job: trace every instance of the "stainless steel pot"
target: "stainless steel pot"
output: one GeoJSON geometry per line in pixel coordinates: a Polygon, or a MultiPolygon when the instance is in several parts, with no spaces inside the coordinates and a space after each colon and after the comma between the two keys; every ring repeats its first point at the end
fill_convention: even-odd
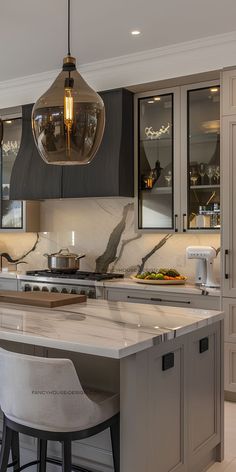
{"type": "Polygon", "coordinates": [[[72,253],[70,253],[69,249],[61,249],[58,253],[48,254],[44,254],[45,258],[46,256],[48,260],[48,268],[53,271],[66,272],[72,272],[78,270],[79,270],[80,264],[80,259],[86,256],[84,254],[80,255],[72,253]]]}

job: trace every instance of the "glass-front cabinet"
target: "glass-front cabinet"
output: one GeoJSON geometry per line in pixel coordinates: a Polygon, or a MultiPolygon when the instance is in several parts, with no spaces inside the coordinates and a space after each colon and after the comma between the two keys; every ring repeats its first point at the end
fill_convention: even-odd
{"type": "Polygon", "coordinates": [[[137,134],[136,147],[138,177],[136,186],[137,206],[137,229],[144,231],[206,231],[219,230],[220,226],[220,87],[218,81],[178,87],[171,89],[136,95],[137,134]]]}
{"type": "Polygon", "coordinates": [[[3,135],[1,147],[1,214],[0,225],[1,229],[23,229],[23,206],[22,202],[10,200],[9,196],[11,172],[20,146],[22,127],[22,121],[21,117],[15,117],[10,119],[2,119],[2,125],[3,135]]]}
{"type": "Polygon", "coordinates": [[[26,202],[11,200],[10,197],[10,185],[11,175],[15,160],[20,148],[22,133],[22,126],[21,107],[15,107],[17,108],[0,110],[0,180],[0,232],[15,231],[39,231],[39,202],[26,202]]]}

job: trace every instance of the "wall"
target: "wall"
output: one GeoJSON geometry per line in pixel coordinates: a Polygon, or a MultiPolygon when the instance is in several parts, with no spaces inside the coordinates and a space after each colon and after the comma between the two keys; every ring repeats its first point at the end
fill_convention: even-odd
{"type": "MultiPolygon", "coordinates": [[[[18,266],[20,270],[26,270],[46,267],[46,258],[42,257],[45,252],[54,252],[63,247],[68,247],[71,251],[86,254],[86,258],[81,261],[81,270],[93,270],[124,272],[127,276],[137,271],[142,263],[142,259],[147,258],[143,268],[148,270],[163,267],[174,267],[180,270],[182,274],[187,275],[190,280],[194,280],[195,261],[186,260],[185,253],[187,245],[211,245],[217,248],[220,246],[220,236],[216,234],[209,235],[199,234],[175,234],[171,235],[161,234],[135,234],[134,229],[134,203],[133,199],[117,198],[92,199],[48,200],[41,203],[41,225],[42,231],[39,235],[33,234],[0,234],[0,251],[9,252],[12,257],[18,258],[29,252],[23,260],[28,263],[18,266]]],[[[215,266],[216,274],[219,279],[219,270],[220,258],[218,254],[215,266]]]]}

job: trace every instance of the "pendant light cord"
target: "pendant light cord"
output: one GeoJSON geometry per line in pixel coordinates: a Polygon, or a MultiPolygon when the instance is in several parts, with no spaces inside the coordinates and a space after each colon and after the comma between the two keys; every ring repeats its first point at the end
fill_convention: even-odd
{"type": "Polygon", "coordinates": [[[68,56],[71,56],[70,45],[70,21],[71,11],[71,7],[70,0],[68,0],[68,56]]]}

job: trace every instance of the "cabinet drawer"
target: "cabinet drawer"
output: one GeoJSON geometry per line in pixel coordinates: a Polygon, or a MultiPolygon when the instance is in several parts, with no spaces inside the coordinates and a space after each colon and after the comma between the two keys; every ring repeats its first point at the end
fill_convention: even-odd
{"type": "Polygon", "coordinates": [[[196,308],[209,309],[216,309],[216,310],[220,308],[220,297],[204,296],[200,295],[174,294],[170,292],[163,292],[138,290],[112,289],[107,290],[106,294],[108,300],[115,301],[124,301],[133,303],[156,304],[160,305],[171,306],[176,305],[176,306],[196,308]]]}
{"type": "Polygon", "coordinates": [[[0,290],[12,290],[16,291],[17,289],[17,279],[8,279],[0,278],[0,290]]]}

